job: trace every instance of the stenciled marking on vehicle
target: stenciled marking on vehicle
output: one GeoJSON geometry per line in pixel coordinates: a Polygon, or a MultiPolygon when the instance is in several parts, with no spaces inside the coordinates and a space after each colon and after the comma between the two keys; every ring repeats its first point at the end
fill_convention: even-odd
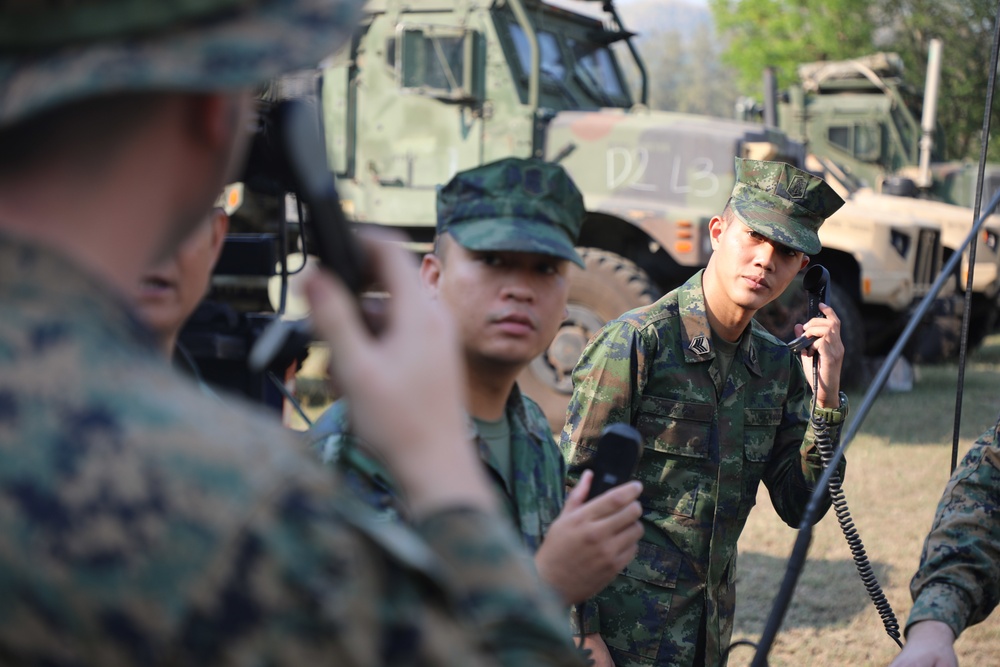
{"type": "Polygon", "coordinates": [[[670,168],[666,179],[662,178],[664,174],[657,174],[656,182],[650,182],[645,179],[650,162],[650,157],[657,154],[646,147],[629,148],[625,147],[609,147],[606,152],[607,188],[612,191],[622,187],[649,192],[659,192],[666,191],[678,194],[689,194],[699,197],[712,197],[720,191],[719,177],[714,173],[714,163],[710,158],[700,157],[687,160],[682,155],[674,155],[660,162],[668,161],[670,168]]]}

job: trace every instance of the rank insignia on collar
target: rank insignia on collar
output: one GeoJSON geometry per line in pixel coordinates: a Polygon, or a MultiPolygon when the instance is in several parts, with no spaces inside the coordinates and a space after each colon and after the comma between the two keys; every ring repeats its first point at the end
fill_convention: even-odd
{"type": "Polygon", "coordinates": [[[710,352],[710,345],[707,337],[703,334],[699,334],[691,340],[688,348],[700,356],[710,352]]]}
{"type": "Polygon", "coordinates": [[[750,345],[749,350],[749,361],[756,366],[757,362],[757,356],[755,348],[753,345],[750,345]]]}

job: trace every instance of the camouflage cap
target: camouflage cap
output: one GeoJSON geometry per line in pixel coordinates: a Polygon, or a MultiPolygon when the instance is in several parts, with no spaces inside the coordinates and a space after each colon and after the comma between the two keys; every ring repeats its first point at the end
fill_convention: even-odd
{"type": "Polygon", "coordinates": [[[437,234],[448,232],[463,248],[479,251],[493,250],[537,253],[555,256],[584,266],[574,247],[582,225],[585,210],[581,193],[561,166],[535,159],[508,158],[458,173],[437,194],[437,234]]]}
{"type": "Polygon", "coordinates": [[[769,239],[810,255],[818,253],[822,248],[817,231],[824,221],[844,204],[843,199],[822,179],[785,163],[735,158],[736,181],[729,204],[736,215],[746,225],[769,239]]]}
{"type": "Polygon", "coordinates": [[[85,2],[35,0],[31,1],[0,2],[0,126],[9,125],[45,109],[79,99],[117,92],[164,90],[209,91],[247,87],[289,71],[314,66],[348,39],[359,16],[361,0],[89,0],[85,2]]]}

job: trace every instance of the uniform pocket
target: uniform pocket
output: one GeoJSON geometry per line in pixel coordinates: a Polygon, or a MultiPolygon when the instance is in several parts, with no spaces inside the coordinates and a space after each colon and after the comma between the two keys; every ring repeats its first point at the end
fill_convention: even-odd
{"type": "Polygon", "coordinates": [[[635,425],[642,435],[644,444],[639,476],[644,485],[643,502],[644,508],[652,511],[653,516],[646,516],[655,523],[665,514],[691,518],[696,513],[698,490],[705,485],[706,474],[714,479],[711,469],[711,440],[715,409],[714,405],[683,402],[646,395],[641,399],[635,425]]]}
{"type": "Polygon", "coordinates": [[[756,463],[763,463],[767,461],[773,447],[776,430],[781,421],[782,408],[744,409],[744,425],[745,441],[744,454],[747,460],[756,463]]]}
{"type": "Polygon", "coordinates": [[[636,426],[644,438],[644,443],[649,448],[672,455],[699,458],[707,458],[709,451],[711,427],[715,411],[714,405],[691,403],[686,403],[658,397],[644,396],[640,402],[636,426]]]}
{"type": "Polygon", "coordinates": [[[610,647],[637,657],[647,663],[657,658],[666,632],[672,626],[671,605],[682,563],[680,551],[640,541],[637,555],[599,596],[602,637],[610,647]]]}

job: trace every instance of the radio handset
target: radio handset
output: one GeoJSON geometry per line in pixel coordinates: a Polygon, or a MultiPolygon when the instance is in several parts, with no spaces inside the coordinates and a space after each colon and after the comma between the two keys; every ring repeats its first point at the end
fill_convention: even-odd
{"type": "MultiPolygon", "coordinates": [[[[817,317],[825,317],[819,309],[819,303],[826,303],[827,288],[830,278],[828,270],[821,265],[814,265],[808,269],[803,277],[802,284],[807,296],[807,307],[806,322],[817,317]]],[[[803,334],[789,343],[788,347],[795,352],[809,348],[816,338],[803,334]]]]}
{"type": "Polygon", "coordinates": [[[613,423],[603,430],[598,441],[595,456],[582,467],[593,469],[594,474],[588,496],[589,500],[616,486],[626,483],[635,476],[642,453],[642,436],[634,427],[624,423],[613,423]]]}

